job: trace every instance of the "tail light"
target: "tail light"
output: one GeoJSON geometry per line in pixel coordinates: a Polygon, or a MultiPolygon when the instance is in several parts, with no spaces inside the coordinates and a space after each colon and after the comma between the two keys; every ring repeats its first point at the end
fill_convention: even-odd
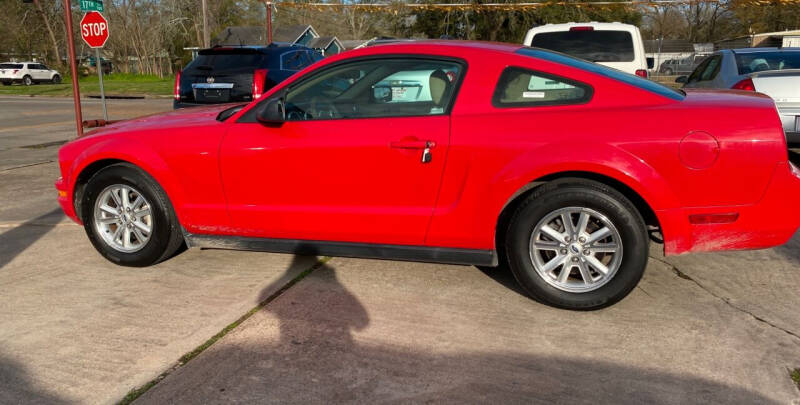
{"type": "Polygon", "coordinates": [[[176,75],[175,83],[174,88],[174,98],[176,101],[180,101],[181,96],[180,95],[180,89],[181,71],[179,70],[176,75]]]}
{"type": "Polygon", "coordinates": [[[735,89],[749,91],[755,91],[755,87],[753,82],[751,78],[748,77],[738,82],[732,86],[732,89],[735,89]]]}
{"type": "Polygon", "coordinates": [[[256,100],[262,96],[264,92],[264,88],[266,81],[268,69],[256,69],[253,75],[252,90],[252,94],[253,100],[256,100]]]}
{"type": "Polygon", "coordinates": [[[595,29],[591,26],[574,26],[570,28],[570,31],[592,31],[595,29]]]}
{"type": "Polygon", "coordinates": [[[14,69],[12,74],[15,74],[20,71],[18,69],[14,69]]]}
{"type": "Polygon", "coordinates": [[[635,71],[635,75],[636,75],[643,78],[648,78],[648,74],[647,70],[643,69],[639,69],[635,71]]]}

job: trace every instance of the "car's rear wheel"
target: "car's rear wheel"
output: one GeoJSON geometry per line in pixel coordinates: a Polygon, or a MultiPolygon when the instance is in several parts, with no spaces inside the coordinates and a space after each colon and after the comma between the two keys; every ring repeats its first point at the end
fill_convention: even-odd
{"type": "Polygon", "coordinates": [[[10,81],[4,81],[1,83],[5,86],[9,86],[13,83],[10,81]]]}
{"type": "Polygon", "coordinates": [[[106,167],[94,175],[87,184],[81,205],[82,218],[85,230],[90,240],[99,253],[109,260],[120,265],[141,267],[155,264],[170,257],[182,245],[182,231],[167,196],[158,184],[148,175],[133,165],[122,163],[106,167]]]}
{"type": "Polygon", "coordinates": [[[22,81],[24,85],[29,86],[33,84],[33,81],[31,77],[27,75],[25,76],[24,76],[22,81]]]}
{"type": "Polygon", "coordinates": [[[60,84],[62,79],[61,79],[60,75],[54,75],[52,79],[52,83],[56,84],[60,84]]]}
{"type": "Polygon", "coordinates": [[[668,76],[673,74],[673,70],[670,68],[666,68],[664,71],[665,75],[669,75],[668,76]]]}
{"type": "Polygon", "coordinates": [[[631,202],[619,192],[601,183],[580,179],[563,179],[539,187],[520,204],[512,218],[506,237],[506,251],[511,269],[515,277],[529,295],[541,302],[561,308],[580,310],[598,309],[612,304],[624,298],[639,282],[648,261],[649,241],[643,219],[631,202]]]}

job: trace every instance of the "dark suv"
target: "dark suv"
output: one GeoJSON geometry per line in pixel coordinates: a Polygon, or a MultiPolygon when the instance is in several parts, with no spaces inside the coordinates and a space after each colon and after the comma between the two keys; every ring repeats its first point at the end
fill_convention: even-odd
{"type": "Polygon", "coordinates": [[[184,68],[176,77],[173,108],[232,102],[248,102],[258,98],[266,91],[298,71],[323,58],[321,54],[308,47],[272,44],[268,46],[226,47],[218,47],[200,50],[197,57],[184,68]]]}

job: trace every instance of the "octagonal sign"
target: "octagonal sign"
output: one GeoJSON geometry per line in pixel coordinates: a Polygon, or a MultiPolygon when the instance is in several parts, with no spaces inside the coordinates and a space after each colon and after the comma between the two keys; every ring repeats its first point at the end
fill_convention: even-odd
{"type": "Polygon", "coordinates": [[[109,37],[109,31],[108,22],[101,13],[92,11],[85,14],[80,22],[80,30],[82,38],[89,47],[94,48],[102,48],[108,39],[109,37]]]}

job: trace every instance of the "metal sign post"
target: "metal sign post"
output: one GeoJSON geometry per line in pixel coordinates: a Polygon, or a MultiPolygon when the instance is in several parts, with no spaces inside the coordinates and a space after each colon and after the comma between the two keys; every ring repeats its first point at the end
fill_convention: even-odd
{"type": "Polygon", "coordinates": [[[96,62],[96,67],[98,71],[99,82],[101,99],[103,115],[103,119],[108,122],[108,117],[105,96],[104,91],[103,74],[101,58],[100,53],[100,48],[95,48],[96,62]]]}
{"type": "Polygon", "coordinates": [[[95,65],[98,71],[100,89],[103,114],[103,120],[108,121],[107,111],[104,90],[102,63],[99,49],[102,48],[109,38],[109,32],[108,21],[98,12],[94,11],[90,11],[85,14],[80,23],[80,29],[82,37],[86,44],[95,49],[95,54],[96,60],[95,65]]]}

